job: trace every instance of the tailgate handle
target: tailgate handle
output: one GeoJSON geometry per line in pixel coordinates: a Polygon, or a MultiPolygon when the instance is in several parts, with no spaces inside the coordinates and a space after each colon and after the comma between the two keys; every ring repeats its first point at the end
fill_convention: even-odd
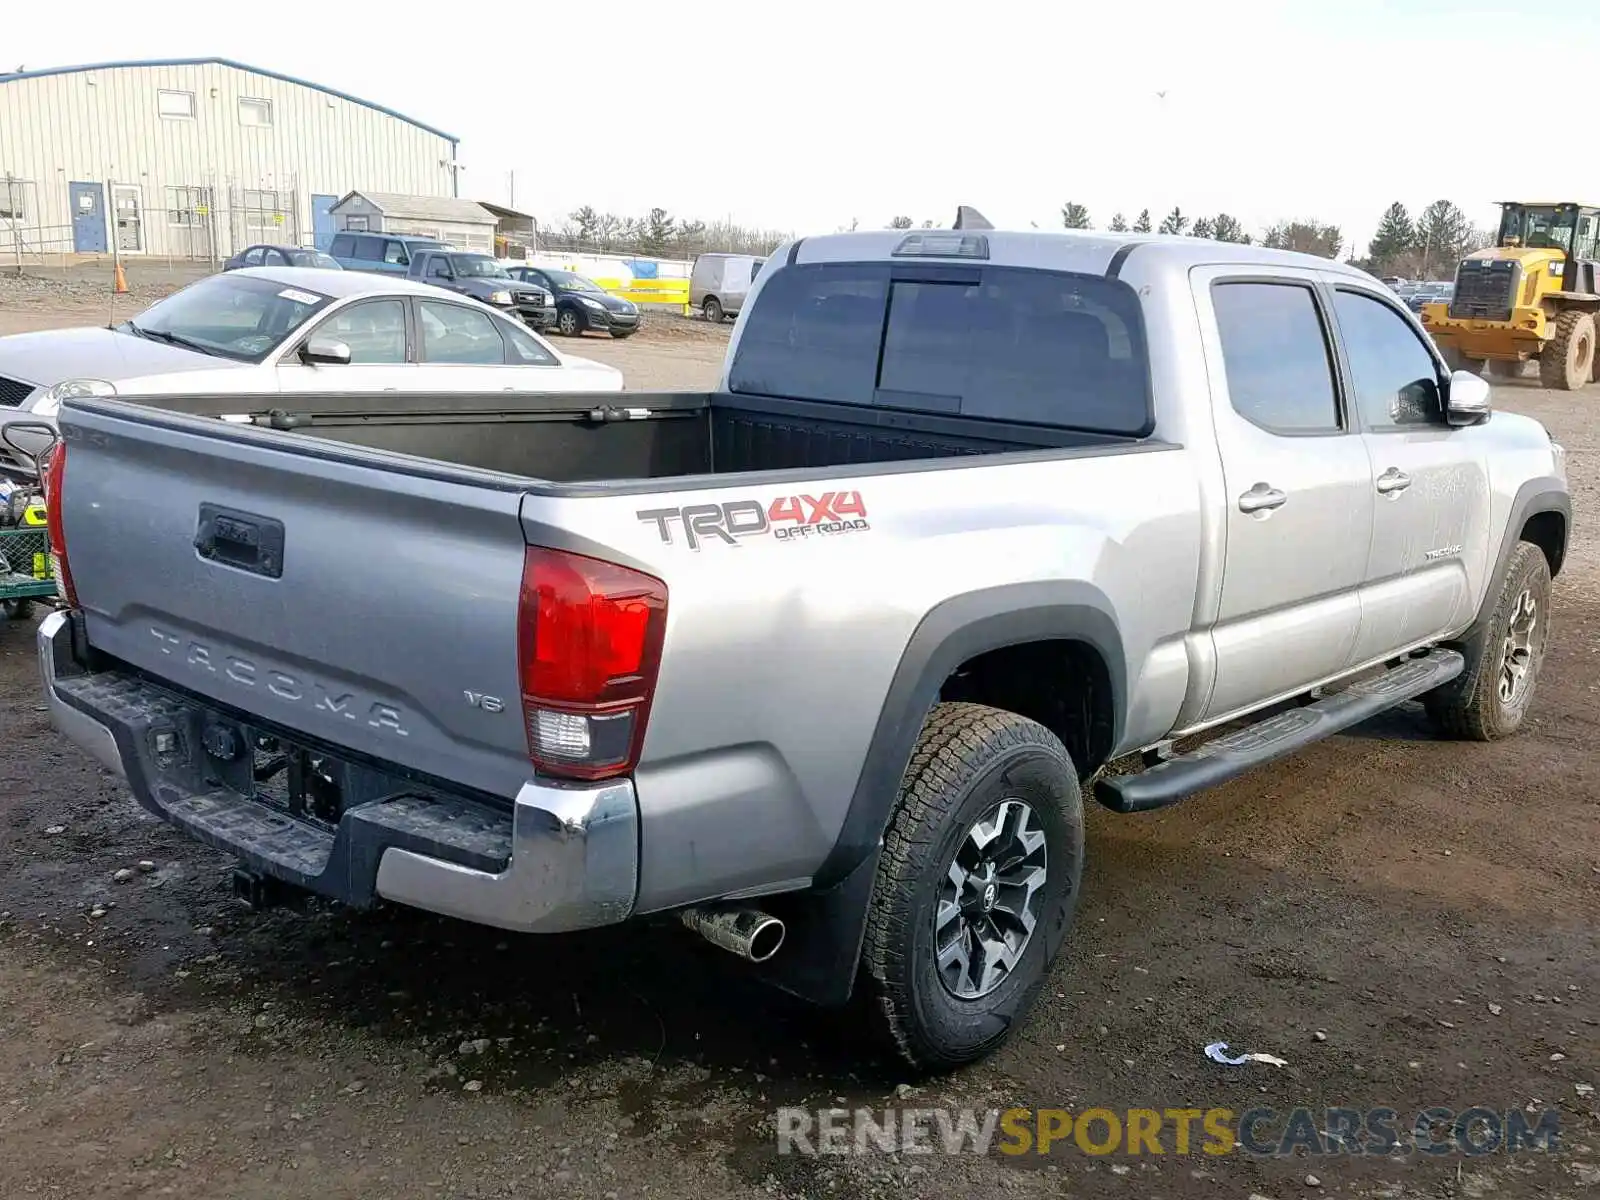
{"type": "Polygon", "coordinates": [[[282,521],[202,503],[199,513],[199,522],[194,544],[199,555],[204,559],[270,578],[282,578],[284,529],[282,521]]]}

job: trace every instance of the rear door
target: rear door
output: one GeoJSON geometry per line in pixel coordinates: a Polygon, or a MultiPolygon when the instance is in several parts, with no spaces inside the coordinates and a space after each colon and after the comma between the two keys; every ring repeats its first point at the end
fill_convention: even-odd
{"type": "Polygon", "coordinates": [[[1209,722],[1311,686],[1347,668],[1357,643],[1373,510],[1369,464],[1361,434],[1345,411],[1336,372],[1331,320],[1315,277],[1306,271],[1253,276],[1236,269],[1206,268],[1192,274],[1205,345],[1215,425],[1225,482],[1225,552],[1222,588],[1212,636],[1216,668],[1213,689],[1202,719],[1209,722]]]}
{"type": "Polygon", "coordinates": [[[417,368],[420,389],[450,392],[483,392],[514,389],[518,374],[508,365],[507,344],[493,315],[465,304],[417,298],[414,302],[417,336],[417,368]]]}
{"type": "Polygon", "coordinates": [[[1355,660],[1364,663],[1434,639],[1467,623],[1489,565],[1490,486],[1482,440],[1442,423],[1438,381],[1439,364],[1407,318],[1377,292],[1346,283],[1334,283],[1332,294],[1346,369],[1369,460],[1369,484],[1374,504],[1374,524],[1362,593],[1363,624],[1355,660]]]}
{"type": "Polygon", "coordinates": [[[376,465],[359,452],[312,439],[115,403],[63,413],[68,449],[63,515],[74,580],[92,646],[154,676],[322,742],[502,796],[512,796],[530,772],[518,698],[516,610],[524,553],[517,482],[430,463],[406,473],[376,465]]]}

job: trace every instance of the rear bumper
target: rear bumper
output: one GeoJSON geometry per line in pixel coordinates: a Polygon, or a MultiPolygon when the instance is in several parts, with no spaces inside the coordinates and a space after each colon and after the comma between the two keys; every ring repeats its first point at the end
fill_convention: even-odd
{"type": "Polygon", "coordinates": [[[1447,304],[1430,304],[1424,306],[1421,316],[1424,327],[1441,348],[1452,348],[1471,358],[1524,358],[1537,355],[1552,333],[1546,315],[1539,308],[1525,307],[1514,308],[1509,321],[1493,321],[1475,318],[1450,317],[1447,304]]]}
{"type": "Polygon", "coordinates": [[[570,787],[532,780],[523,786],[508,813],[466,797],[454,796],[365,766],[344,765],[346,792],[364,798],[344,808],[336,827],[298,818],[225,782],[249,777],[250,757],[236,763],[212,757],[202,732],[229,729],[248,747],[252,729],[236,716],[123,671],[87,671],[74,659],[71,615],[56,611],[41,621],[36,644],[51,718],[58,729],[107,768],[124,777],[141,806],[202,841],[236,855],[254,870],[360,908],[379,898],[499,928],[529,932],[562,932],[618,923],[632,914],[638,887],[638,807],[631,780],[570,787]]]}

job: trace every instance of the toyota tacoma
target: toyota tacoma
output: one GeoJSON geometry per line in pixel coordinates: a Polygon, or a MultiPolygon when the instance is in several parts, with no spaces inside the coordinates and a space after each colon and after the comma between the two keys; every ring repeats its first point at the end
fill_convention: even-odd
{"type": "Polygon", "coordinates": [[[1518,730],[1536,693],[1571,516],[1563,453],[1537,421],[1492,409],[1484,380],[1448,369],[1412,314],[1373,277],[1335,262],[1265,248],[1127,234],[1001,232],[966,210],[956,229],[806,236],[778,248],[754,284],[714,392],[539,397],[466,411],[411,411],[352,423],[209,417],[101,396],[66,399],[47,468],[48,512],[63,606],[39,625],[38,651],[53,720],[161,818],[238,857],[249,876],[363,906],[385,901],[542,936],[670,913],[782,989],[837,1005],[864,988],[880,1032],[921,1070],[945,1070],[990,1053],[1025,1018],[1067,937],[1084,880],[1086,797],[1129,815],[1170,805],[1411,699],[1447,737],[1493,741],[1518,730]]]}

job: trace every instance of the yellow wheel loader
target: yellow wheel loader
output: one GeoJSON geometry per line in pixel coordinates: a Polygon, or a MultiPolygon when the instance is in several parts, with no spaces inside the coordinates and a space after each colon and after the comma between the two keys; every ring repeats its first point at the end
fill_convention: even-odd
{"type": "Polygon", "coordinates": [[[1468,255],[1459,265],[1452,298],[1423,305],[1422,322],[1453,367],[1509,377],[1519,376],[1527,360],[1538,361],[1541,384],[1548,389],[1573,390],[1597,378],[1597,322],[1600,318],[1600,251],[1600,207],[1571,203],[1504,202],[1495,246],[1468,255]]]}

